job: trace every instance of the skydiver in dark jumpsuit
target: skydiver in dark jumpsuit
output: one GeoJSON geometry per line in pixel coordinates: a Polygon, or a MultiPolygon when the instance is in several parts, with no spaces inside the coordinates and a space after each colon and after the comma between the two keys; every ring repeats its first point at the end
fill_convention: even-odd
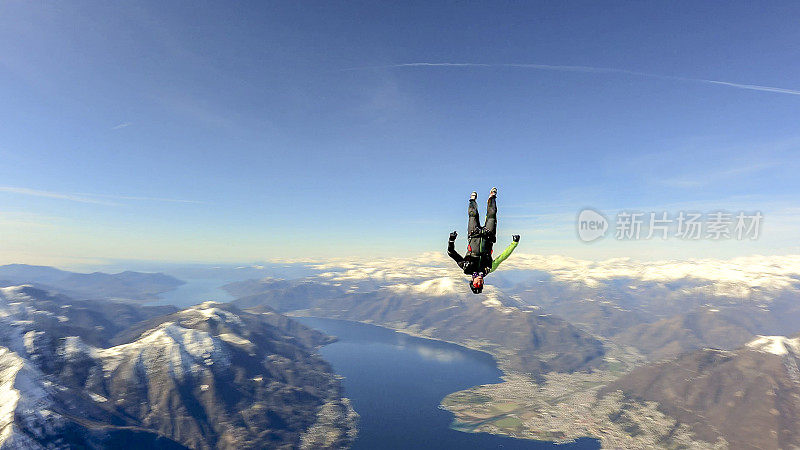
{"type": "Polygon", "coordinates": [[[457,235],[456,231],[451,232],[448,244],[448,255],[463,269],[464,273],[472,276],[470,287],[473,293],[477,294],[483,291],[484,278],[487,274],[496,270],[499,264],[509,257],[518,244],[520,235],[512,235],[512,242],[497,259],[492,259],[492,246],[496,242],[497,214],[496,197],[497,189],[492,187],[487,202],[487,213],[484,227],[480,226],[479,216],[477,204],[477,193],[473,192],[470,197],[468,209],[469,220],[468,225],[468,243],[467,252],[463,257],[455,250],[454,245],[457,235]]]}

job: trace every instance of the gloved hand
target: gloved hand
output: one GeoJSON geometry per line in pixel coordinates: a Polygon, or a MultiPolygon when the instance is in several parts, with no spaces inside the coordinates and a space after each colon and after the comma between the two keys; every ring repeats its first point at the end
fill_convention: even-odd
{"type": "Polygon", "coordinates": [[[519,242],[520,238],[520,235],[512,235],[512,241],[515,242],[519,242]]]}
{"type": "Polygon", "coordinates": [[[452,231],[449,236],[449,240],[452,242],[456,240],[457,236],[457,231],[452,231]]]}

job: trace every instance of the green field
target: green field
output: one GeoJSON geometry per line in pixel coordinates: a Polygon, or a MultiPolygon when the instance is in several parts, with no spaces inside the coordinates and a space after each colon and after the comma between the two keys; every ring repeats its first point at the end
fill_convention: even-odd
{"type": "Polygon", "coordinates": [[[516,430],[522,426],[522,421],[515,417],[505,417],[501,419],[494,422],[494,425],[499,428],[506,429],[512,429],[516,430]]]}

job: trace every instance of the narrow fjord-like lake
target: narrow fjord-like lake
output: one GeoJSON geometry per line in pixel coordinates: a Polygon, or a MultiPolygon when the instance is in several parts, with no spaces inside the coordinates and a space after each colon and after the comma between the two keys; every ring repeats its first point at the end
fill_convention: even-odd
{"type": "Polygon", "coordinates": [[[476,385],[500,382],[501,373],[490,355],[448,343],[413,337],[375,326],[338,320],[314,318],[296,318],[302,323],[339,338],[336,342],[323,347],[319,352],[344,379],[346,394],[352,401],[353,407],[360,414],[359,433],[353,449],[498,449],[599,449],[598,441],[587,438],[570,444],[558,445],[547,442],[517,439],[483,433],[466,433],[453,430],[449,427],[453,418],[452,414],[437,407],[447,394],[476,385]]]}

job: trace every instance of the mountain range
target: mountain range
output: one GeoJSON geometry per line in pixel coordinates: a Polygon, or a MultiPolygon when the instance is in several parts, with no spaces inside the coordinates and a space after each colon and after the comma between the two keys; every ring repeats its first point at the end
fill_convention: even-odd
{"type": "Polygon", "coordinates": [[[416,285],[388,285],[356,292],[347,292],[339,287],[317,281],[306,279],[292,281],[269,279],[231,283],[225,288],[234,295],[248,294],[232,302],[241,308],[275,307],[281,312],[358,321],[380,325],[413,334],[458,343],[491,353],[510,369],[535,374],[553,371],[566,371],[585,370],[602,365],[604,350],[602,344],[595,338],[557,317],[542,314],[534,308],[530,308],[492,288],[487,289],[482,295],[473,295],[453,277],[432,278],[416,285]]]}
{"type": "Polygon", "coordinates": [[[114,448],[119,446],[157,448],[346,448],[355,436],[355,413],[342,395],[341,385],[328,364],[316,355],[316,348],[332,339],[272,311],[264,310],[258,314],[244,312],[230,305],[206,303],[182,310],[171,307],[148,307],[114,302],[80,301],[29,286],[0,287],[0,444],[0,448],[114,448]]]}
{"type": "MultiPolygon", "coordinates": [[[[229,304],[205,303],[184,309],[131,303],[175,287],[181,281],[156,273],[79,274],[41,266],[8,265],[0,268],[0,329],[0,421],[0,448],[31,446],[107,448],[130,442],[153,448],[346,447],[354,440],[356,415],[343,393],[338,378],[315,350],[332,339],[303,326],[287,315],[325,317],[371,323],[411,334],[457,343],[493,354],[505,372],[523,376],[545,391],[550,380],[603,379],[587,386],[610,413],[600,421],[619,422],[616,429],[635,436],[648,421],[641,417],[627,424],[631,414],[656,408],[666,445],[683,442],[687,436],[730,448],[790,448],[798,444],[799,337],[787,338],[800,330],[800,261],[790,257],[720,261],[637,263],[624,259],[595,264],[568,259],[517,255],[508,261],[508,273],[496,273],[480,296],[471,293],[457,271],[443,257],[306,263],[298,279],[259,278],[231,283],[224,288],[237,299],[229,304]],[[619,368],[638,364],[631,372],[621,373],[619,368]]],[[[261,277],[260,267],[244,270],[261,277]]]]}
{"type": "MultiPolygon", "coordinates": [[[[377,324],[405,332],[459,343],[493,353],[505,371],[530,373],[539,389],[548,390],[536,373],[611,370],[614,375],[600,386],[589,384],[585,396],[589,402],[600,389],[599,411],[609,411],[608,416],[594,419],[601,430],[603,421],[621,422],[613,429],[634,436],[643,431],[648,437],[663,436],[663,445],[689,445],[688,435],[700,446],[736,448],[788,448],[798,446],[794,430],[798,428],[796,339],[774,337],[800,331],[800,261],[794,257],[740,258],[728,261],[707,260],[640,263],[628,260],[591,263],[556,257],[514,256],[508,263],[509,277],[499,271],[480,296],[472,295],[446,261],[435,256],[410,260],[390,259],[365,263],[355,261],[309,264],[320,273],[297,280],[260,279],[229,284],[226,289],[237,298],[235,305],[256,311],[266,305],[291,314],[330,317],[377,324]],[[658,432],[644,431],[647,419],[640,417],[628,424],[622,421],[644,411],[658,418],[658,432]],[[634,351],[620,366],[617,349],[608,357],[609,347],[634,351]],[[620,376],[617,368],[635,361],[641,366],[620,376]]],[[[519,394],[504,396],[499,386],[497,401],[514,400],[519,394]]]]}
{"type": "Polygon", "coordinates": [[[185,283],[183,281],[162,273],[147,273],[128,271],[112,274],[100,272],[86,273],[70,272],[46,266],[35,266],[20,264],[0,265],[0,286],[8,286],[30,284],[44,288],[51,291],[55,290],[76,298],[124,301],[144,301],[156,299],[158,294],[172,290],[185,283]]]}

